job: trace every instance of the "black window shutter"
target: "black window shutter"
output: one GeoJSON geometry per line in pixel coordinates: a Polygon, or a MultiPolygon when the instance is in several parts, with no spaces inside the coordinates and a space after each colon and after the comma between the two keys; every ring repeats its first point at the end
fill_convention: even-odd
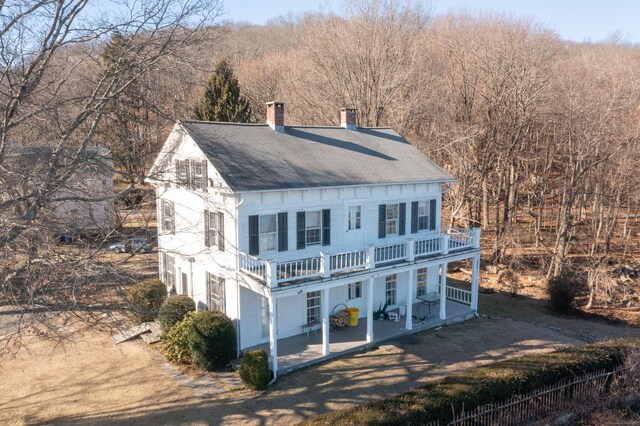
{"type": "Polygon", "coordinates": [[[221,252],[225,250],[224,231],[224,216],[223,212],[218,212],[217,214],[218,226],[218,248],[221,252]]]}
{"type": "Polygon", "coordinates": [[[249,255],[259,255],[259,215],[253,215],[249,217],[249,255]]]}
{"type": "Polygon", "coordinates": [[[386,204],[380,204],[379,207],[379,238],[385,238],[386,236],[386,204]]]}
{"type": "Polygon", "coordinates": [[[399,235],[404,235],[406,230],[406,203],[400,203],[399,206],[399,235]]]}
{"type": "Polygon", "coordinates": [[[202,160],[202,184],[201,189],[205,191],[207,191],[208,185],[208,177],[207,162],[206,160],[202,160]]]}
{"type": "Polygon", "coordinates": [[[305,212],[297,212],[297,216],[296,220],[297,226],[297,250],[304,249],[306,245],[305,234],[305,212]]]}
{"type": "Polygon", "coordinates": [[[418,232],[418,203],[419,202],[415,201],[411,203],[411,233],[413,234],[418,232]]]}
{"type": "Polygon", "coordinates": [[[322,209],[322,245],[327,246],[331,244],[330,238],[331,234],[330,219],[330,209],[322,209]]]}
{"type": "Polygon", "coordinates": [[[285,211],[281,213],[278,213],[278,251],[288,251],[288,215],[285,211]]]}
{"type": "Polygon", "coordinates": [[[184,186],[190,190],[193,190],[193,180],[191,174],[191,169],[190,160],[184,160],[183,164],[184,170],[185,181],[184,186]]]}
{"type": "Polygon", "coordinates": [[[436,228],[436,200],[434,199],[430,201],[430,230],[435,230],[436,228]]]}
{"type": "Polygon", "coordinates": [[[209,232],[210,226],[210,218],[209,211],[205,209],[204,212],[204,232],[205,246],[208,247],[211,245],[209,232]]]}
{"type": "Polygon", "coordinates": [[[223,278],[218,278],[218,287],[220,299],[219,304],[219,308],[220,312],[225,313],[226,313],[226,292],[225,279],[223,278]]]}

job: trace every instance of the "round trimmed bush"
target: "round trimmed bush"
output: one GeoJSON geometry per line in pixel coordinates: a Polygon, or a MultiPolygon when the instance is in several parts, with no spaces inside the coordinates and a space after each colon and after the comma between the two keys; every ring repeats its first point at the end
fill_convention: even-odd
{"type": "Polygon", "coordinates": [[[268,356],[265,350],[261,350],[250,351],[246,353],[242,359],[239,371],[240,377],[246,385],[252,389],[259,390],[264,389],[268,384],[272,376],[268,363],[268,356]]]}
{"type": "Polygon", "coordinates": [[[183,319],[175,324],[166,332],[162,334],[161,339],[164,345],[163,352],[166,358],[173,363],[182,364],[189,363],[191,359],[189,343],[189,335],[196,312],[192,311],[186,313],[183,319]]]}
{"type": "Polygon", "coordinates": [[[570,313],[573,309],[573,303],[576,291],[576,284],[573,280],[566,276],[558,276],[560,277],[552,278],[548,283],[547,290],[550,298],[549,303],[552,310],[559,313],[570,313]]]}
{"type": "Polygon", "coordinates": [[[195,366],[209,371],[222,368],[230,362],[236,356],[236,339],[234,325],[230,318],[221,312],[211,311],[198,311],[195,315],[189,334],[189,345],[192,362],[195,366]]]}
{"type": "Polygon", "coordinates": [[[163,333],[165,333],[184,318],[187,313],[196,310],[196,306],[194,300],[185,295],[174,295],[168,297],[162,305],[158,314],[158,319],[161,325],[163,333]]]}
{"type": "Polygon", "coordinates": [[[140,322],[153,321],[157,316],[160,308],[167,296],[167,290],[165,285],[160,279],[147,279],[129,289],[127,297],[136,320],[140,322]]]}

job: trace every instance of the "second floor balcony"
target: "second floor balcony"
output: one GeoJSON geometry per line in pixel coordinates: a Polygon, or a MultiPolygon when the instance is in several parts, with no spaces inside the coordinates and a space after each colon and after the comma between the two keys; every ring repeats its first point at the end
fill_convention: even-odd
{"type": "Polygon", "coordinates": [[[240,271],[251,276],[270,288],[275,288],[305,281],[322,279],[334,276],[363,271],[403,262],[411,262],[425,258],[446,255],[480,248],[480,228],[467,229],[444,227],[439,234],[430,236],[423,239],[408,239],[403,242],[384,245],[369,245],[364,249],[335,253],[320,252],[318,256],[286,261],[267,260],[244,253],[239,253],[239,265],[240,271]]]}

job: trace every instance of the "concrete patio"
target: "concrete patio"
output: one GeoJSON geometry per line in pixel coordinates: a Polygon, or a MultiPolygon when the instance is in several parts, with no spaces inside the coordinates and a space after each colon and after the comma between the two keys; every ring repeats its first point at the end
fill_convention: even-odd
{"type": "MultiPolygon", "coordinates": [[[[429,315],[429,307],[417,303],[413,305],[413,329],[409,332],[405,327],[405,316],[400,317],[398,321],[388,320],[373,321],[374,329],[372,344],[366,341],[366,318],[360,318],[358,326],[330,332],[330,354],[324,358],[322,354],[322,331],[310,332],[309,336],[302,334],[278,340],[278,362],[280,374],[311,364],[350,352],[363,349],[388,339],[422,330],[433,328],[450,323],[462,321],[474,317],[473,310],[467,305],[447,300],[446,307],[447,317],[444,321],[438,318],[439,307],[432,307],[429,315]]],[[[269,343],[248,348],[244,351],[260,349],[269,352],[269,343]]]]}

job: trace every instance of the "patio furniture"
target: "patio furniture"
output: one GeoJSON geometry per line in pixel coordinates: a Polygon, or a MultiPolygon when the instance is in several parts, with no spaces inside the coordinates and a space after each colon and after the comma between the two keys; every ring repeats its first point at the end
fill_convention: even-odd
{"type": "Polygon", "coordinates": [[[306,333],[308,339],[309,335],[310,337],[310,332],[313,331],[315,335],[316,331],[321,329],[321,324],[317,323],[309,323],[302,326],[302,328],[303,332],[306,333]]]}
{"type": "Polygon", "coordinates": [[[420,306],[425,305],[428,307],[429,313],[428,315],[431,315],[431,306],[434,305],[439,305],[440,301],[440,293],[436,292],[431,292],[429,293],[424,294],[426,295],[418,296],[417,299],[420,300],[420,306]]]}
{"type": "Polygon", "coordinates": [[[390,320],[397,321],[399,321],[399,316],[400,316],[398,312],[389,312],[388,315],[390,320]]]}

